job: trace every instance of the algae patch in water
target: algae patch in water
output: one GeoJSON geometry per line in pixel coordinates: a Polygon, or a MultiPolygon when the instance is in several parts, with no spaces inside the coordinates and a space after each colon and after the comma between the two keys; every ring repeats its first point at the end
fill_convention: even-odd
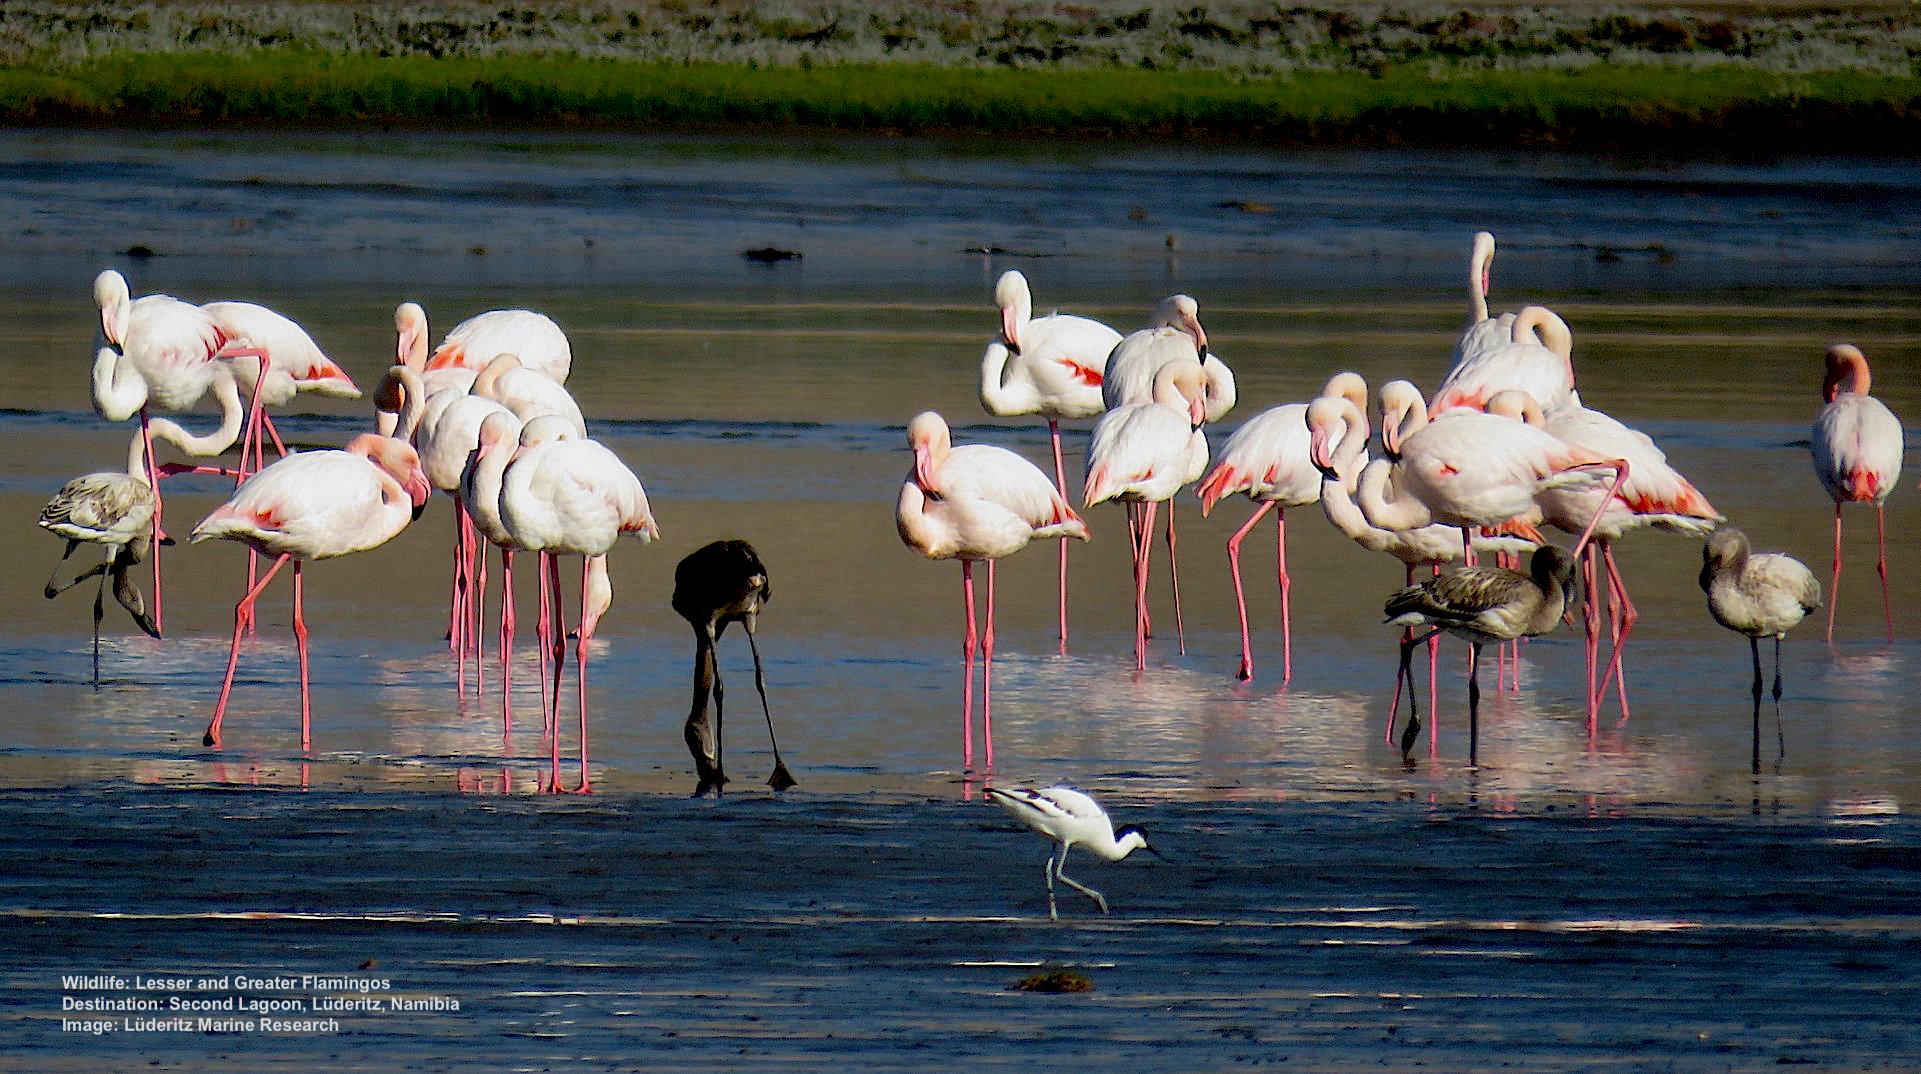
{"type": "Polygon", "coordinates": [[[1061,969],[1052,969],[1028,975],[1009,986],[1010,990],[1045,993],[1076,993],[1093,991],[1095,986],[1090,977],[1073,971],[1061,969]]]}

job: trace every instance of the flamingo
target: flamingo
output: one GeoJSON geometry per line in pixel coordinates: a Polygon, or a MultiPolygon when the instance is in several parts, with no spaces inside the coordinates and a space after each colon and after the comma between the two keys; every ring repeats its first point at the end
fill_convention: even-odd
{"type": "MultiPolygon", "coordinates": [[[[1468,554],[1471,527],[1497,527],[1536,511],[1535,496],[1551,488],[1590,485],[1598,479],[1585,471],[1604,468],[1615,472],[1603,504],[1614,495],[1629,476],[1630,463],[1570,445],[1524,423],[1478,411],[1455,411],[1429,422],[1417,388],[1403,380],[1382,386],[1383,438],[1397,461],[1375,460],[1362,473],[1356,496],[1369,523],[1387,529],[1411,529],[1439,522],[1462,527],[1463,556],[1468,554]]],[[[1580,556],[1600,518],[1598,512],[1578,538],[1573,555],[1580,556]]]]}
{"type": "Polygon", "coordinates": [[[426,362],[424,372],[446,369],[483,370],[498,354],[518,355],[525,366],[545,375],[557,383],[565,383],[571,368],[571,348],[565,333],[548,316],[532,311],[515,309],[482,312],[456,325],[426,362]]]}
{"type": "MultiPolygon", "coordinates": [[[[233,367],[222,359],[261,356],[259,348],[231,346],[209,314],[197,306],[163,295],[148,295],[134,302],[126,278],[111,268],[96,275],[92,291],[100,314],[101,335],[92,370],[92,400],[97,413],[115,423],[139,415],[150,486],[155,493],[151,538],[163,543],[163,503],[159,494],[160,469],[153,455],[150,410],[186,411],[211,391],[222,411],[222,423],[216,436],[180,440],[175,445],[193,455],[210,457],[224,452],[239,437],[241,409],[233,367]]],[[[152,548],[155,628],[164,628],[159,548],[152,548]]]]}
{"type": "Polygon", "coordinates": [[[1777,553],[1752,554],[1750,541],[1740,530],[1729,527],[1717,530],[1704,544],[1700,586],[1707,595],[1709,611],[1716,622],[1749,638],[1753,660],[1753,771],[1760,771],[1760,709],[1763,687],[1758,641],[1769,636],[1775,640],[1775,672],[1772,695],[1777,706],[1783,694],[1780,673],[1780,645],[1786,633],[1822,604],[1822,589],[1807,566],[1789,556],[1777,553]]]}
{"type": "Polygon", "coordinates": [[[983,675],[982,698],[984,760],[988,772],[994,767],[991,710],[995,562],[1024,548],[1031,540],[1065,536],[1088,540],[1086,526],[1041,469],[1011,451],[987,445],[952,445],[950,428],[940,414],[929,411],[918,415],[908,424],[907,439],[915,460],[900,489],[896,509],[897,530],[905,546],[931,560],[956,559],[961,561],[966,618],[964,643],[963,732],[964,772],[973,771],[972,705],[974,660],[977,644],[982,655],[983,675]],[[985,632],[977,634],[973,578],[974,563],[987,561],[985,632]]]}
{"type": "Polygon", "coordinates": [[[1390,625],[1408,627],[1430,626],[1429,634],[1408,637],[1401,643],[1400,672],[1408,687],[1411,717],[1401,744],[1404,757],[1408,756],[1421,728],[1410,669],[1411,651],[1435,631],[1446,630],[1469,641],[1470,765],[1478,765],[1478,665],[1481,646],[1549,633],[1560,624],[1572,599],[1573,557],[1556,546],[1543,545],[1533,552],[1526,572],[1501,567],[1479,566],[1466,567],[1402,589],[1390,596],[1383,609],[1390,625]]]}
{"type": "MultiPolygon", "coordinates": [[[[1155,506],[1169,500],[1186,484],[1199,478],[1207,467],[1208,445],[1201,429],[1204,419],[1203,375],[1198,362],[1176,361],[1163,365],[1155,377],[1153,402],[1126,405],[1108,412],[1095,427],[1086,462],[1084,508],[1112,499],[1128,501],[1131,516],[1135,504],[1145,504],[1139,526],[1131,526],[1136,608],[1135,662],[1137,670],[1145,670],[1147,629],[1146,590],[1155,506]]],[[[1176,603],[1176,618],[1179,631],[1180,609],[1176,603]]],[[[1170,535],[1170,562],[1174,546],[1170,535]]]]}
{"type": "MultiPolygon", "coordinates": [[[[159,639],[159,630],[147,613],[140,593],[126,572],[149,552],[151,521],[156,501],[147,470],[144,440],[137,435],[131,439],[126,470],[91,473],[69,481],[46,503],[37,520],[39,526],[66,540],[66,549],[43,590],[48,600],[98,574],[102,578],[93,607],[93,684],[99,686],[99,643],[105,590],[110,577],[115,597],[144,632],[159,639]],[[60,586],[53,584],[60,568],[84,541],[104,547],[105,560],[60,586]]],[[[179,428],[165,418],[151,422],[161,436],[179,428]]]]}
{"type": "MultiPolygon", "coordinates": [[[[436,397],[443,391],[451,389],[458,394],[466,394],[481,370],[476,367],[446,367],[428,370],[428,323],[424,309],[415,302],[402,302],[395,309],[396,349],[395,364],[415,371],[420,380],[419,394],[423,399],[436,397]]],[[[376,431],[383,435],[394,435],[398,423],[396,412],[383,407],[377,415],[376,431]]]]}
{"type": "MultiPolygon", "coordinates": [[[[561,601],[558,556],[570,553],[582,556],[580,612],[575,636],[581,776],[576,793],[591,793],[587,723],[587,649],[599,620],[612,603],[607,556],[621,535],[631,535],[644,545],[660,536],[640,479],[609,449],[592,439],[571,439],[572,428],[564,418],[546,414],[525,424],[519,449],[501,477],[500,519],[515,546],[538,552],[543,568],[544,594],[551,587],[558,624],[561,601]]],[[[552,707],[547,722],[552,731],[550,791],[559,793],[558,714],[564,649],[558,630],[554,631],[552,707]]]]}
{"type": "MultiPolygon", "coordinates": [[[[1203,370],[1206,421],[1220,421],[1234,406],[1238,396],[1232,372],[1211,349],[1199,321],[1197,304],[1192,297],[1179,293],[1162,300],[1151,313],[1149,326],[1124,338],[1109,355],[1102,385],[1103,401],[1110,411],[1119,407],[1153,402],[1154,377],[1162,365],[1183,359],[1200,362],[1203,370]]],[[[1176,554],[1175,500],[1167,501],[1167,525],[1165,537],[1169,550],[1170,571],[1179,632],[1181,615],[1176,554]]],[[[1129,506],[1130,528],[1138,525],[1141,508],[1129,506]]]]}
{"type": "MultiPolygon", "coordinates": [[[[512,651],[516,623],[512,571],[515,543],[500,516],[500,493],[505,471],[515,453],[524,425],[512,412],[494,411],[484,417],[477,432],[475,449],[462,475],[457,503],[464,504],[476,531],[500,549],[503,576],[499,622],[499,661],[502,696],[503,740],[512,737],[512,651]]],[[[545,700],[546,662],[550,648],[547,611],[543,603],[538,648],[541,664],[541,683],[545,700]]],[[[482,617],[477,612],[472,625],[476,641],[476,663],[481,659],[477,649],[482,617]]]]}
{"type": "Polygon", "coordinates": [[[1515,314],[1511,313],[1490,316],[1487,296],[1491,288],[1491,266],[1495,252],[1495,238],[1490,232],[1480,231],[1473,236],[1468,273],[1469,318],[1467,327],[1455,348],[1450,372],[1470,356],[1510,341],[1515,314]]]}
{"type": "MultiPolygon", "coordinates": [[[[1310,457],[1310,439],[1306,417],[1309,404],[1297,403],[1274,407],[1248,421],[1230,437],[1197,490],[1205,518],[1221,497],[1242,492],[1259,505],[1252,517],[1227,541],[1227,552],[1234,579],[1243,650],[1236,678],[1251,680],[1253,669],[1244,594],[1240,574],[1240,544],[1270,508],[1276,510],[1277,564],[1283,632],[1283,686],[1291,680],[1290,579],[1286,568],[1285,509],[1314,504],[1320,500],[1322,476],[1310,457]]],[[[1358,407],[1366,405],[1367,383],[1355,373],[1340,373],[1326,383],[1323,396],[1350,398],[1358,407]]]]}
{"type": "Polygon", "coordinates": [[[1550,310],[1539,306],[1527,306],[1514,316],[1508,340],[1466,355],[1451,369],[1436,392],[1428,413],[1431,418],[1456,409],[1481,410],[1493,393],[1510,388],[1523,390],[1534,396],[1548,413],[1579,404],[1571,355],[1573,343],[1565,322],[1550,310]]]}
{"type": "Polygon", "coordinates": [[[753,547],[742,539],[714,541],[683,558],[677,565],[671,605],[694,629],[696,644],[693,703],[683,734],[695,762],[699,780],[698,794],[718,790],[727,781],[722,767],[721,746],[724,688],[718,668],[717,641],[729,622],[740,622],[745,630],[755,663],[755,684],[761,698],[775,757],[775,768],[766,783],[778,792],[797,784],[781,760],[773,729],[755,637],[758,616],[772,596],[767,571],[753,547]],[[707,718],[707,701],[710,693],[714,703],[714,719],[710,728],[707,718]]]}
{"type": "MultiPolygon", "coordinates": [[[[1009,270],[998,279],[994,296],[1001,313],[1001,332],[982,355],[980,398],[986,412],[998,416],[1041,414],[1048,424],[1053,452],[1056,487],[1064,499],[1067,495],[1059,425],[1061,420],[1097,417],[1106,409],[1101,392],[1105,359],[1121,340],[1119,332],[1093,319],[1056,313],[1036,319],[1031,318],[1032,300],[1028,282],[1019,270],[1009,270]]],[[[1059,542],[1059,636],[1064,651],[1067,635],[1067,537],[1059,542]]]]}
{"type": "Polygon", "coordinates": [[[1549,523],[1572,534],[1580,531],[1586,521],[1599,516],[1587,553],[1581,561],[1584,607],[1589,734],[1593,734],[1610,677],[1615,679],[1623,720],[1629,715],[1621,664],[1623,646],[1639,617],[1613,555],[1613,542],[1631,529],[1648,526],[1698,537],[1707,536],[1724,518],[1689,481],[1668,464],[1665,455],[1648,436],[1599,411],[1577,404],[1545,417],[1535,399],[1523,392],[1509,388],[1488,400],[1488,412],[1522,420],[1567,444],[1602,456],[1628,459],[1633,474],[1614,497],[1603,499],[1598,488],[1560,487],[1543,492],[1537,501],[1549,523]],[[1596,687],[1601,600],[1600,566],[1606,564],[1606,605],[1609,610],[1611,655],[1596,687]]]}
{"type": "MultiPolygon", "coordinates": [[[[1437,575],[1441,564],[1451,563],[1463,555],[1459,529],[1439,523],[1402,530],[1383,529],[1370,523],[1354,497],[1366,458],[1368,426],[1359,404],[1350,397],[1327,395],[1309,404],[1305,422],[1310,432],[1310,457],[1322,474],[1320,505],[1335,529],[1368,550],[1385,553],[1404,563],[1406,586],[1415,585],[1416,567],[1430,565],[1437,575]]],[[[1518,536],[1472,534],[1472,548],[1478,552],[1517,555],[1534,550],[1538,543],[1518,536]]],[[[1437,756],[1438,674],[1438,636],[1428,638],[1430,716],[1429,757],[1437,756]]],[[[1388,718],[1387,737],[1390,742],[1402,684],[1398,676],[1388,718]]]]}
{"type": "Polygon", "coordinates": [[[343,449],[299,452],[280,459],[247,479],[228,500],[195,526],[192,543],[218,538],[236,540],[275,559],[236,606],[234,632],[222,688],[203,744],[218,747],[222,723],[232,688],[243,630],[260,594],[289,560],[293,561],[293,630],[298,647],[301,694],[301,749],[311,748],[307,636],[303,605],[303,563],[377,548],[402,531],[424,507],[431,490],[414,448],[402,441],[369,433],[354,438],[343,449]]]}
{"type": "Polygon", "coordinates": [[[544,414],[553,414],[566,419],[572,427],[575,438],[585,438],[588,432],[579,405],[564,386],[537,370],[526,365],[516,354],[502,353],[489,362],[475,378],[469,390],[471,394],[499,403],[525,422],[544,414]]]}
{"type": "Polygon", "coordinates": [[[281,457],[288,453],[264,407],[284,406],[298,393],[314,393],[330,397],[356,399],[362,393],[349,376],[323,352],[306,331],[294,321],[264,306],[242,301],[216,301],[202,306],[225,338],[264,353],[230,359],[241,393],[250,397],[248,439],[243,445],[241,469],[246,470],[249,450],[256,469],[264,464],[263,434],[272,437],[281,457]]]}
{"type": "Polygon", "coordinates": [[[1873,503],[1877,522],[1877,568],[1882,588],[1888,641],[1894,638],[1885,549],[1884,502],[1899,478],[1905,437],[1899,419],[1881,402],[1869,395],[1871,376],[1866,358],[1856,346],[1838,343],[1828,348],[1823,386],[1824,406],[1818,411],[1811,432],[1811,448],[1816,475],[1835,503],[1832,574],[1829,589],[1827,639],[1831,644],[1842,564],[1842,506],[1847,503],[1873,503]]]}

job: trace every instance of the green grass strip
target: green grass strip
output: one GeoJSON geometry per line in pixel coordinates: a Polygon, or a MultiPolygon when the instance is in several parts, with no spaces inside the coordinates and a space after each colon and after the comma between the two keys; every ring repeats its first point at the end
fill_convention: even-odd
{"type": "Polygon", "coordinates": [[[1204,137],[1245,142],[1510,145],[1541,142],[1593,148],[1684,143],[1689,147],[1913,153],[1921,143],[1921,79],[1843,73],[1790,75],[1729,68],[1600,67],[1517,71],[1398,67],[1375,74],[1332,72],[1249,79],[1220,73],[1121,69],[1069,71],[892,66],[765,67],[651,64],[559,58],[437,59],[265,51],[239,55],[165,54],[115,56],[68,69],[0,68],[0,122],[12,125],[273,123],[323,126],[354,123],[493,124],[647,130],[734,128],[873,132],[1013,134],[1062,133],[1089,137],[1204,137]]]}

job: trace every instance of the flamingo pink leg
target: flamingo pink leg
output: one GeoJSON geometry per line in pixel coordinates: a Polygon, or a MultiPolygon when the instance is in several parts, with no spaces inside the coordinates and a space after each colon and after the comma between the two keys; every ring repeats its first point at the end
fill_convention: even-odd
{"type": "Polygon", "coordinates": [[[220,731],[229,699],[237,666],[238,650],[242,638],[244,617],[251,614],[253,604],[274,576],[291,557],[285,554],[278,556],[259,581],[244,596],[236,607],[235,625],[229,658],[222,687],[213,716],[203,740],[204,745],[214,747],[220,746],[220,731]]]}
{"type": "Polygon", "coordinates": [[[143,439],[150,486],[153,490],[155,503],[151,524],[151,542],[150,553],[152,561],[154,608],[153,617],[156,633],[164,633],[162,605],[161,566],[162,540],[164,536],[162,528],[162,508],[163,504],[160,488],[161,473],[155,462],[147,408],[142,407],[140,411],[141,435],[143,439]]]}
{"type": "Polygon", "coordinates": [[[964,597],[966,612],[966,630],[963,642],[964,672],[963,701],[963,760],[965,773],[972,773],[973,742],[971,722],[974,660],[977,646],[977,628],[972,568],[973,560],[962,559],[964,597]]]}
{"type": "Polygon", "coordinates": [[[454,514],[453,562],[448,637],[451,650],[458,651],[463,623],[462,604],[464,558],[462,554],[462,530],[460,510],[457,504],[454,514]]]}
{"type": "Polygon", "coordinates": [[[1599,542],[1586,548],[1580,561],[1583,583],[1584,655],[1585,659],[1587,732],[1591,738],[1596,734],[1600,695],[1596,691],[1596,675],[1602,599],[1597,589],[1598,581],[1597,563],[1599,556],[1599,542]]]}
{"type": "Polygon", "coordinates": [[[484,600],[487,587],[487,543],[476,539],[475,544],[477,565],[474,596],[470,603],[472,622],[469,632],[476,675],[476,688],[475,695],[477,700],[484,696],[485,683],[482,653],[482,638],[484,630],[484,600]]]}
{"type": "Polygon", "coordinates": [[[281,457],[285,457],[289,453],[284,443],[278,433],[269,413],[262,412],[262,422],[278,453],[281,457]]]}
{"type": "Polygon", "coordinates": [[[981,641],[983,676],[982,700],[983,720],[983,740],[985,769],[990,775],[994,767],[991,709],[992,658],[995,638],[994,613],[996,561],[990,558],[987,562],[987,585],[985,623],[981,641]]]}
{"type": "Polygon", "coordinates": [[[550,629],[552,672],[552,702],[545,719],[550,730],[550,793],[560,793],[559,768],[558,714],[565,657],[564,602],[559,573],[559,557],[545,552],[548,586],[553,602],[553,614],[550,629]]]}
{"type": "MultiPolygon", "coordinates": [[[[1835,503],[1835,573],[1827,582],[1827,642],[1835,645],[1835,612],[1840,606],[1840,503],[1835,503]]],[[[159,589],[159,582],[154,582],[154,588],[159,589]]]]}
{"type": "MultiPolygon", "coordinates": [[[[581,778],[575,792],[584,794],[591,793],[588,734],[588,647],[597,623],[597,616],[590,616],[589,570],[593,557],[582,556],[580,612],[581,617],[577,632],[575,649],[577,673],[578,720],[581,778]]],[[[990,595],[991,591],[991,567],[990,563],[990,595]]]]}
{"type": "Polygon", "coordinates": [[[303,753],[311,749],[308,631],[304,621],[304,592],[303,563],[296,559],[293,564],[293,632],[296,638],[298,658],[301,695],[301,746],[303,753]]]}
{"type": "MultiPolygon", "coordinates": [[[[1438,758],[1438,642],[1441,632],[1436,630],[1430,632],[1426,642],[1429,659],[1429,675],[1430,715],[1428,729],[1428,740],[1430,761],[1438,758]]],[[[1438,577],[1441,572],[1440,563],[1430,562],[1431,577],[1438,577]]]]}
{"type": "Polygon", "coordinates": [[[1178,564],[1176,556],[1175,501],[1171,497],[1166,503],[1168,508],[1167,523],[1165,536],[1169,557],[1169,565],[1177,627],[1177,642],[1179,654],[1185,655],[1184,630],[1178,575],[1178,564]]]}
{"type": "Polygon", "coordinates": [[[1877,567],[1884,600],[1884,617],[1886,622],[1887,640],[1892,643],[1894,636],[1885,547],[1885,530],[1884,507],[1878,501],[1875,505],[1877,528],[1877,567]]]}
{"type": "Polygon", "coordinates": [[[1279,508],[1276,515],[1277,529],[1277,565],[1282,623],[1283,649],[1283,686],[1291,682],[1291,614],[1290,607],[1291,579],[1287,569],[1285,533],[1285,508],[1279,508]]]}
{"type": "Polygon", "coordinates": [[[502,683],[503,748],[510,748],[512,723],[512,655],[515,626],[515,615],[512,573],[513,549],[503,547],[501,551],[502,575],[501,611],[499,628],[500,668],[502,683]]]}
{"type": "MultiPolygon", "coordinates": [[[[1059,633],[1060,651],[1065,654],[1068,635],[1067,602],[1068,582],[1068,538],[1064,537],[1059,540],[1059,633]]],[[[1051,438],[1057,489],[1066,498],[1065,475],[1058,419],[1048,418],[1051,438]]]]}
{"type": "Polygon", "coordinates": [[[1157,504],[1149,502],[1144,505],[1141,545],[1140,566],[1136,584],[1137,624],[1135,652],[1137,670],[1146,670],[1146,644],[1150,628],[1147,613],[1147,587],[1153,528],[1157,504]]]}
{"type": "Polygon", "coordinates": [[[1629,477],[1630,467],[1627,459],[1623,458],[1596,463],[1586,463],[1568,467],[1563,472],[1578,470],[1613,469],[1615,475],[1587,525],[1577,539],[1571,554],[1577,559],[1586,548],[1597,523],[1629,477]]]}
{"type": "MultiPolygon", "coordinates": [[[[1263,501],[1250,519],[1227,541],[1227,551],[1234,583],[1238,609],[1242,646],[1241,662],[1236,674],[1237,678],[1244,681],[1252,679],[1253,673],[1249,629],[1240,566],[1240,544],[1267,512],[1275,506],[1274,501],[1263,501]]],[[[1285,631],[1286,616],[1284,611],[1283,619],[1285,631]]],[[[1397,694],[1399,685],[1397,676],[1397,694]]]]}
{"type": "Polygon", "coordinates": [[[551,736],[554,729],[549,718],[548,685],[549,670],[548,666],[552,631],[551,608],[551,597],[547,567],[548,553],[539,550],[536,554],[536,575],[539,592],[537,627],[538,684],[540,693],[544,735],[551,736]]]}
{"type": "Polygon", "coordinates": [[[1609,611],[1611,626],[1612,652],[1608,668],[1600,681],[1603,700],[1610,676],[1615,683],[1623,723],[1630,718],[1629,705],[1625,690],[1624,668],[1622,664],[1623,648],[1639,617],[1613,555],[1611,542],[1604,540],[1601,544],[1609,581],[1609,611]]]}

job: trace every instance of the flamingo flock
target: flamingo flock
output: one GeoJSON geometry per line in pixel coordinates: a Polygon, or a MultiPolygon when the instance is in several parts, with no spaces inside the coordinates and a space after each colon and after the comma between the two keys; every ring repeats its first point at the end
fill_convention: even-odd
{"type": "MultiPolygon", "coordinates": [[[[1872,395],[1867,356],[1847,343],[1827,349],[1822,406],[1810,431],[1814,467],[1835,505],[1832,568],[1827,590],[1793,558],[1757,553],[1649,437],[1588,404],[1577,391],[1573,330],[1546,306],[1490,313],[1494,236],[1482,231],[1470,244],[1467,323],[1431,396],[1406,379],[1371,387],[1355,372],[1335,371],[1315,399],[1279,402],[1242,424],[1215,450],[1208,435],[1238,403],[1234,375],[1213,347],[1193,296],[1175,293],[1154,303],[1145,326],[1126,335],[1085,316],[1035,315],[1028,278],[1011,270],[993,288],[1000,322],[979,363],[979,399],[989,415],[1038,415],[1048,423],[1051,459],[1038,464],[1002,447],[955,443],[948,420],[928,410],[906,424],[912,461],[896,495],[896,529],[905,546],[927,559],[960,561],[964,603],[962,768],[975,772],[975,664],[979,662],[979,761],[992,773],[996,563],[1038,540],[1058,540],[1058,644],[1068,648],[1067,541],[1091,539],[1102,503],[1122,503],[1132,570],[1134,675],[1147,675],[1154,624],[1148,605],[1156,519],[1163,514],[1176,646],[1186,652],[1174,505],[1191,485],[1205,516],[1230,496],[1245,495],[1254,510],[1226,541],[1242,643],[1234,679],[1252,680],[1257,663],[1240,562],[1243,542],[1273,512],[1280,607],[1279,684],[1295,682],[1287,513],[1316,506],[1338,533],[1404,564],[1406,586],[1384,597],[1384,623],[1402,629],[1386,734],[1410,764],[1422,730],[1437,758],[1438,635],[1468,640],[1468,763],[1477,764],[1481,647],[1497,646],[1496,689],[1520,689],[1520,643],[1581,617],[1586,673],[1582,697],[1590,737],[1610,691],[1630,718],[1624,651],[1639,619],[1613,545],[1638,528],[1704,540],[1701,584],[1714,620],[1752,641],[1758,750],[1761,639],[1779,641],[1806,614],[1827,603],[1830,641],[1838,602],[1844,505],[1875,506],[1884,616],[1892,639],[1883,504],[1899,479],[1903,433],[1898,419],[1872,395]],[[1078,495],[1070,486],[1061,423],[1092,419],[1078,495]],[[1428,647],[1427,723],[1415,696],[1414,651],[1428,647]],[[985,563],[985,604],[976,603],[975,564],[985,563]],[[1543,527],[1570,535],[1566,548],[1549,541],[1543,527]],[[1410,717],[1395,736],[1403,691],[1410,717]]],[[[639,476],[599,440],[566,384],[575,357],[564,330],[538,311],[494,309],[465,319],[433,347],[425,309],[410,301],[394,308],[395,358],[375,388],[372,426],[337,449],[290,452],[268,413],[305,393],[357,398],[361,390],[295,321],[255,303],[134,296],[126,278],[109,269],[92,284],[100,319],[91,382],[94,409],[109,421],[139,420],[124,467],[73,479],[46,505],[38,524],[67,541],[63,563],[85,542],[102,550],[97,565],[44,591],[49,598],[95,575],[94,683],[107,584],[143,632],[162,637],[163,478],[180,472],[217,473],[235,480],[233,495],[191,529],[191,541],[234,540],[250,549],[225,670],[203,741],[220,746],[238,665],[261,593],[290,562],[304,752],[313,746],[304,566],[380,547],[420,517],[436,489],[449,498],[454,519],[446,638],[458,694],[488,690],[483,640],[490,545],[502,573],[496,653],[503,739],[511,735],[515,556],[532,552],[540,597],[536,646],[549,791],[589,792],[589,646],[613,599],[609,555],[625,536],[645,545],[661,535],[639,476]],[[560,715],[568,639],[572,639],[580,778],[562,783],[560,715]],[[169,418],[211,396],[220,409],[219,427],[196,435],[169,418]],[[571,626],[560,557],[581,557],[571,626]],[[152,561],[151,615],[131,569],[152,561]],[[209,463],[239,443],[236,464],[209,463]],[[156,445],[183,457],[161,463],[156,445]]],[[[744,541],[711,544],[680,563],[672,605],[696,631],[695,700],[683,733],[704,793],[723,785],[718,637],[732,621],[750,637],[771,593],[764,564],[744,541]]],[[[794,784],[776,750],[775,788],[794,784]]]]}
{"type": "MultiPolygon", "coordinates": [[[[1652,528],[1706,541],[1703,583],[1715,621],[1751,638],[1780,637],[1823,599],[1820,586],[1789,556],[1747,556],[1745,540],[1649,437],[1586,403],[1576,389],[1573,333],[1562,316],[1538,304],[1496,315],[1489,310],[1495,237],[1474,235],[1468,266],[1468,319],[1432,397],[1405,380],[1378,388],[1378,436],[1368,417],[1368,385],[1352,371],[1332,375],[1318,399],[1277,405],[1242,424],[1214,454],[1206,432],[1236,404],[1235,378],[1213,350],[1193,296],[1175,294],[1156,303],[1146,328],[1124,336],[1081,316],[1032,317],[1031,287],[1020,271],[1005,272],[994,289],[1002,326],[982,359],[980,399],[990,415],[1041,414],[1048,419],[1055,475],[1051,488],[1040,468],[1001,448],[953,446],[943,417],[924,412],[908,426],[915,462],[901,488],[896,517],[903,542],[928,559],[961,559],[969,607],[963,653],[963,770],[973,774],[974,656],[982,650],[981,707],[992,712],[993,564],[1038,537],[1089,538],[1093,526],[1069,508],[1059,422],[1097,415],[1086,449],[1081,508],[1124,503],[1135,609],[1133,668],[1145,674],[1153,629],[1147,598],[1155,519],[1164,505],[1177,646],[1186,652],[1173,518],[1178,495],[1195,481],[1204,516],[1232,494],[1246,495],[1256,510],[1226,542],[1242,641],[1235,679],[1252,679],[1255,663],[1241,570],[1241,545],[1263,517],[1274,512],[1281,613],[1280,683],[1294,681],[1286,510],[1319,504],[1338,532],[1405,563],[1407,586],[1385,599],[1386,623],[1404,628],[1387,730],[1391,742],[1403,687],[1411,715],[1398,744],[1409,760],[1423,725],[1413,695],[1412,652],[1429,645],[1429,720],[1433,720],[1437,635],[1450,632],[1469,640],[1469,763],[1478,764],[1479,657],[1483,644],[1500,647],[1502,687],[1520,688],[1519,643],[1581,615],[1586,669],[1583,701],[1590,738],[1610,691],[1625,722],[1630,714],[1624,653],[1639,617],[1613,547],[1632,530],[1652,528]],[[989,563],[988,629],[978,642],[971,581],[974,561],[989,563]],[[1570,548],[1549,543],[1543,525],[1571,535],[1570,548]],[[1110,340],[1105,360],[1088,352],[1110,340]]],[[[1876,508],[1885,614],[1892,639],[1882,504],[1898,480],[1903,444],[1900,422],[1871,395],[1867,360],[1858,348],[1843,343],[1828,350],[1824,400],[1811,437],[1815,467],[1836,504],[1830,630],[1841,569],[1841,506],[1866,502],[1876,508]]],[[[1067,592],[1063,551],[1059,641],[1066,648],[1067,592]]],[[[1439,754],[1430,725],[1429,756],[1439,754]]]]}

